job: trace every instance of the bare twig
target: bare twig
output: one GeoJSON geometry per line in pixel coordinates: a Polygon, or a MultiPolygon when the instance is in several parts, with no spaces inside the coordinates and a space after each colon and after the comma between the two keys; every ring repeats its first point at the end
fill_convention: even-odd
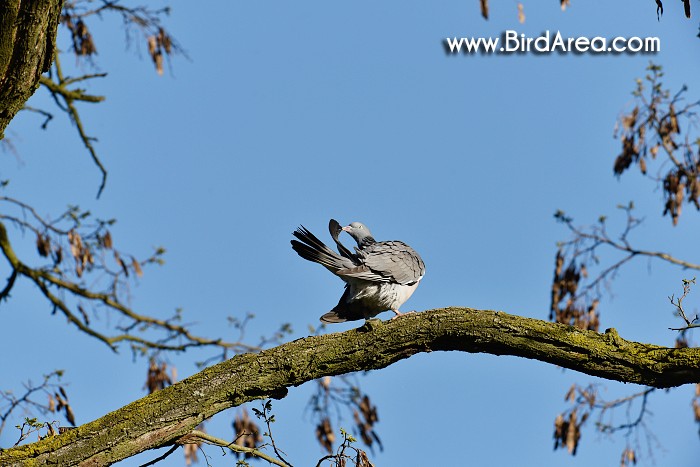
{"type": "Polygon", "coordinates": [[[670,328],[668,329],[679,331],[685,331],[692,328],[700,327],[700,323],[697,323],[699,317],[696,315],[692,320],[688,318],[683,307],[683,301],[687,296],[690,293],[691,285],[695,285],[697,279],[695,278],[689,280],[685,279],[682,280],[683,284],[683,294],[677,298],[673,295],[669,296],[670,303],[677,309],[677,314],[683,319],[686,324],[686,327],[676,328],[670,328]]]}
{"type": "Polygon", "coordinates": [[[179,439],[177,443],[180,445],[191,443],[196,443],[200,442],[229,449],[233,452],[248,454],[255,457],[258,457],[272,464],[282,467],[293,467],[283,460],[279,460],[259,450],[242,446],[236,444],[213,436],[198,430],[193,430],[193,431],[179,439]]]}
{"type": "Polygon", "coordinates": [[[102,175],[102,180],[96,196],[99,198],[105,186],[107,177],[107,172],[96,152],[92,143],[96,139],[87,135],[85,131],[78,111],[74,104],[75,101],[80,101],[96,103],[105,100],[104,96],[94,96],[86,94],[80,89],[69,90],[67,86],[76,82],[96,77],[103,77],[107,75],[103,73],[98,74],[86,75],[76,78],[64,78],[59,55],[57,54],[53,65],[56,72],[57,82],[43,75],[40,79],[40,83],[47,88],[55,100],[63,110],[67,112],[71,120],[75,125],[82,141],[102,175]]]}
{"type": "Polygon", "coordinates": [[[146,467],[157,464],[159,462],[160,462],[169,456],[177,450],[180,446],[179,444],[175,444],[167,451],[162,455],[146,463],[141,465],[140,467],[146,467]]]}

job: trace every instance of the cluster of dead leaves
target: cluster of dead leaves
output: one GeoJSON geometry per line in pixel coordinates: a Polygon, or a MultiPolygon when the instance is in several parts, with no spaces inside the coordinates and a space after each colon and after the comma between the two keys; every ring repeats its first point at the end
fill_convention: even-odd
{"type": "Polygon", "coordinates": [[[71,33],[72,43],[74,53],[79,56],[91,56],[97,53],[97,50],[90,32],[84,21],[79,17],[64,10],[64,11],[60,19],[61,23],[67,27],[71,33]]]}
{"type": "MultiPolygon", "coordinates": [[[[112,250],[115,261],[126,277],[130,276],[130,271],[140,278],[143,274],[141,263],[131,255],[127,261],[113,247],[112,236],[108,230],[95,234],[93,239],[86,241],[74,227],[66,235],[70,253],[75,262],[74,271],[77,277],[82,277],[85,272],[89,272],[95,264],[95,250],[112,250]]],[[[55,240],[47,233],[37,233],[36,246],[38,254],[42,257],[50,257],[53,261],[53,266],[57,267],[62,264],[64,258],[63,249],[59,240],[55,240]]]]}
{"type": "Polygon", "coordinates": [[[558,414],[554,421],[555,428],[553,437],[555,441],[554,450],[561,448],[566,448],[570,454],[575,456],[581,436],[581,428],[590,415],[590,411],[595,403],[596,397],[595,391],[590,388],[580,388],[574,384],[570,387],[565,396],[565,400],[572,403],[576,403],[575,407],[567,413],[558,414]],[[577,396],[581,400],[577,401],[577,396]],[[579,416],[579,411],[583,414],[579,416]]]}
{"type": "Polygon", "coordinates": [[[700,158],[691,172],[687,168],[682,167],[669,171],[663,181],[663,188],[666,201],[663,214],[671,214],[673,225],[677,225],[686,193],[688,197],[688,202],[692,202],[696,207],[700,211],[700,158]]]}
{"type": "Polygon", "coordinates": [[[163,73],[163,58],[164,54],[169,55],[172,53],[172,39],[163,28],[159,28],[158,33],[148,36],[147,40],[149,53],[156,68],[157,74],[162,75],[163,73]]]}
{"type": "Polygon", "coordinates": [[[567,417],[562,414],[556,415],[554,437],[555,442],[554,449],[562,448],[566,448],[570,454],[575,455],[581,435],[580,429],[582,421],[577,421],[577,412],[575,408],[567,417]]]}
{"type": "MultiPolygon", "coordinates": [[[[249,416],[247,411],[244,407],[235,417],[233,424],[233,428],[235,432],[235,438],[234,443],[247,448],[255,449],[263,440],[259,427],[249,416]]],[[[245,458],[251,457],[251,454],[245,453],[245,458]]],[[[236,453],[239,457],[244,454],[240,453],[236,453]]]]}
{"type": "Polygon", "coordinates": [[[663,151],[671,163],[667,172],[650,178],[657,180],[661,183],[665,200],[663,215],[671,215],[673,225],[677,225],[684,202],[691,203],[700,211],[700,144],[689,142],[687,134],[684,142],[680,137],[682,128],[679,122],[681,115],[689,117],[694,103],[678,111],[676,105],[685,88],[671,100],[669,91],[662,89],[660,79],[663,75],[659,66],[651,65],[647,68],[650,72],[646,79],[650,88],[650,96],[642,99],[645,91],[643,82],[639,79],[634,93],[641,103],[620,118],[614,135],[621,138],[622,152],[616,157],[613,167],[615,175],[620,176],[636,163],[643,175],[647,175],[649,163],[655,159],[663,151]]]}
{"type": "Polygon", "coordinates": [[[357,428],[361,438],[366,445],[371,448],[375,441],[380,448],[383,449],[381,441],[374,428],[374,424],[378,422],[377,407],[371,403],[369,396],[365,394],[360,400],[353,412],[353,417],[357,428]]]}
{"type": "Polygon", "coordinates": [[[65,389],[61,386],[59,386],[58,391],[53,394],[49,394],[47,407],[50,413],[59,413],[63,411],[66,418],[72,426],[76,426],[74,413],[68,401],[68,398],[65,389]]]}
{"type": "Polygon", "coordinates": [[[637,461],[636,454],[635,450],[628,447],[623,452],[621,456],[620,467],[628,467],[631,465],[636,465],[637,461]]]}
{"type": "Polygon", "coordinates": [[[587,272],[585,264],[578,265],[572,260],[566,268],[564,268],[565,258],[561,250],[558,250],[555,259],[555,270],[551,293],[550,320],[560,323],[571,325],[581,329],[598,331],[600,323],[597,308],[600,300],[594,299],[589,306],[584,306],[579,303],[577,293],[581,279],[587,277],[587,272]]]}
{"type": "Polygon", "coordinates": [[[325,377],[317,381],[319,393],[314,399],[317,405],[320,401],[324,403],[316,406],[314,410],[322,414],[315,431],[316,438],[319,443],[330,455],[333,451],[333,446],[336,440],[336,436],[329,415],[328,401],[334,399],[335,394],[346,394],[347,399],[342,398],[343,403],[352,408],[353,416],[356,432],[367,447],[372,448],[375,443],[379,446],[380,450],[384,448],[374,426],[379,420],[376,406],[372,404],[369,396],[361,392],[358,387],[338,388],[333,386],[331,377],[325,377]]]}
{"type": "Polygon", "coordinates": [[[315,433],[317,440],[322,447],[329,453],[333,453],[333,445],[336,439],[329,417],[324,417],[319,423],[316,427],[315,433]]]}
{"type": "Polygon", "coordinates": [[[170,367],[170,374],[168,374],[168,366],[165,362],[157,363],[154,359],[150,359],[145,387],[150,394],[173,384],[177,379],[177,369],[173,366],[170,367]]]}

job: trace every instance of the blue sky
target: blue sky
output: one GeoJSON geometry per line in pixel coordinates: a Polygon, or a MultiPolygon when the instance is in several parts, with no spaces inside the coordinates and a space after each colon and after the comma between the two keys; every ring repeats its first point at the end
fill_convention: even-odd
{"type": "MultiPolygon", "coordinates": [[[[252,340],[284,322],[293,324],[293,338],[307,336],[307,327],[337,302],[343,284],[323,268],[299,259],[290,247],[291,232],[301,223],[325,239],[328,219],[365,222],[378,239],[402,239],[420,252],[428,268],[424,281],[404,308],[419,310],[458,305],[547,319],[555,242],[566,238],[566,231],[552,219],[555,209],[563,209],[581,224],[593,223],[600,214],[616,215],[615,205],[634,199],[647,223],[631,238],[641,246],[670,252],[697,262],[698,214],[687,207],[677,229],[663,218],[660,189],[633,173],[615,180],[611,167],[620,145],[612,136],[615,119],[632,104],[631,91],[651,59],[666,69],[665,83],[674,90],[688,83],[690,99],[700,97],[698,21],[684,19],[681,2],[665,2],[665,16],[657,22],[654,2],[576,2],[564,13],[556,3],[525,2],[526,23],[518,24],[516,2],[492,2],[490,21],[481,20],[477,2],[382,1],[378,2],[239,2],[175,3],[167,25],[191,58],[176,57],[163,78],[155,74],[143,43],[126,49],[116,18],[88,22],[98,47],[97,68],[110,74],[87,85],[90,92],[108,96],[102,105],[80,105],[82,117],[109,171],[107,189],[95,200],[100,177],[63,114],[41,132],[36,115],[20,114],[6,131],[19,155],[3,153],[2,178],[12,180],[8,193],[32,204],[43,214],[57,214],[68,204],[79,204],[99,216],[119,219],[112,232],[117,245],[142,257],[161,244],[168,250],[165,267],[148,270],[132,289],[131,305],[144,312],[166,317],[178,306],[201,334],[221,335],[228,315],[256,314],[248,333],[252,340]],[[547,30],[568,36],[659,36],[662,49],[657,55],[445,55],[441,40],[456,36],[497,37],[508,28],[534,37],[547,30]]],[[[597,435],[589,421],[576,458],[552,449],[553,419],[567,407],[562,397],[571,384],[603,383],[605,397],[613,398],[639,390],[636,386],[610,383],[534,361],[489,355],[423,354],[359,379],[378,406],[384,451],[371,458],[380,466],[472,465],[617,465],[626,438],[597,435]]],[[[120,356],[64,324],[27,284],[19,284],[12,301],[2,304],[3,389],[62,367],[79,424],[85,423],[144,395],[145,363],[132,361],[126,348],[120,356]]],[[[614,327],[627,339],[672,346],[674,321],[668,299],[688,272],[641,260],[624,269],[601,307],[603,328],[614,327]]],[[[682,387],[650,398],[653,460],[642,450],[642,464],[694,466],[700,449],[690,407],[693,387],[682,387]]],[[[286,399],[274,402],[276,437],[295,465],[313,465],[323,454],[313,439],[314,426],[304,409],[311,384],[292,389],[286,399]]],[[[203,352],[170,358],[182,378],[194,372],[203,352]]],[[[231,412],[219,415],[208,426],[209,433],[229,437],[231,412]]],[[[34,258],[33,238],[15,237],[17,249],[34,258]]],[[[211,465],[232,465],[210,446],[211,465]]],[[[30,103],[49,108],[50,100],[40,91],[30,103]]],[[[157,456],[147,453],[120,465],[137,465],[157,456]]],[[[12,444],[16,434],[6,430],[0,444],[12,444]]],[[[698,291],[687,300],[692,309],[698,309],[698,291]]],[[[330,327],[328,332],[352,329],[352,323],[330,327]]],[[[70,74],[95,71],[84,63],[70,74]]],[[[177,454],[161,465],[182,465],[177,454]]],[[[64,57],[64,66],[76,66],[72,57],[64,57]]]]}

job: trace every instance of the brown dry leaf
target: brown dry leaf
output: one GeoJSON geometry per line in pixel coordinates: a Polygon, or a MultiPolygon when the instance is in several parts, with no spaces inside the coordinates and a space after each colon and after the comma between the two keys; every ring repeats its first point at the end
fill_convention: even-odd
{"type": "Polygon", "coordinates": [[[73,25],[71,22],[68,26],[72,33],[73,37],[74,52],[80,56],[88,56],[96,54],[96,49],[91,35],[86,24],[81,20],[77,20],[79,21],[73,25]]]}
{"type": "Polygon", "coordinates": [[[171,54],[172,48],[172,41],[170,37],[163,28],[159,28],[158,41],[162,47],[166,54],[171,54]]]}
{"type": "Polygon", "coordinates": [[[488,19],[489,13],[489,9],[488,0],[480,0],[480,7],[482,16],[484,19],[488,19]]]}
{"type": "Polygon", "coordinates": [[[365,451],[358,449],[357,454],[356,461],[356,465],[359,467],[374,467],[374,464],[370,462],[370,461],[365,451]]]}
{"type": "Polygon", "coordinates": [[[569,418],[566,436],[566,440],[565,444],[570,454],[575,455],[578,443],[580,437],[579,426],[576,421],[577,415],[576,408],[571,413],[569,418]]]}
{"type": "Polygon", "coordinates": [[[318,441],[321,445],[329,454],[332,453],[333,444],[335,440],[335,438],[329,418],[325,417],[321,422],[316,428],[316,436],[318,441]]]}
{"type": "Polygon", "coordinates": [[[74,413],[70,405],[66,403],[65,408],[65,414],[66,418],[71,425],[76,426],[75,420],[74,413]]]}
{"type": "Polygon", "coordinates": [[[61,411],[65,405],[65,402],[58,393],[55,393],[54,396],[56,400],[56,409],[57,411],[61,411]]]}
{"type": "Polygon", "coordinates": [[[659,147],[659,145],[657,144],[652,147],[651,147],[649,151],[653,159],[655,159],[658,153],[659,147]]]}
{"type": "Polygon", "coordinates": [[[555,444],[554,448],[555,450],[562,445],[564,438],[564,434],[565,422],[562,414],[558,414],[555,420],[555,430],[553,436],[555,440],[555,444]]]}
{"type": "Polygon", "coordinates": [[[129,275],[128,269],[125,263],[121,258],[117,251],[115,249],[114,254],[115,261],[119,264],[119,265],[127,278],[129,275]]]}
{"type": "Polygon", "coordinates": [[[161,53],[160,52],[154,57],[154,61],[158,75],[163,75],[163,58],[161,53]]]}
{"type": "Polygon", "coordinates": [[[149,53],[156,67],[157,72],[160,76],[163,74],[162,49],[161,45],[162,41],[160,34],[158,35],[152,35],[147,38],[149,53]]]}
{"type": "Polygon", "coordinates": [[[188,466],[198,462],[197,453],[200,443],[188,443],[183,446],[183,450],[185,459],[185,465],[188,466]]]}
{"type": "Polygon", "coordinates": [[[156,52],[157,46],[157,37],[152,35],[147,37],[149,55],[151,55],[151,57],[154,57],[156,52]]]}
{"type": "Polygon", "coordinates": [[[50,393],[48,396],[48,410],[53,413],[54,412],[56,411],[56,401],[52,395],[50,393]]]}
{"type": "Polygon", "coordinates": [[[82,248],[82,240],[80,236],[76,231],[72,229],[68,233],[68,238],[70,246],[71,253],[73,257],[77,259],[81,256],[82,248]]]}
{"type": "Polygon", "coordinates": [[[684,5],[684,11],[686,18],[691,18],[690,1],[691,0],[682,0],[684,5]]]}
{"type": "Polygon", "coordinates": [[[673,104],[670,104],[669,109],[670,127],[670,131],[673,133],[680,133],[680,131],[678,123],[677,115],[673,104]]]}
{"type": "Polygon", "coordinates": [[[131,264],[133,269],[137,276],[137,277],[141,277],[143,276],[143,272],[140,264],[133,256],[131,264]]]}
{"type": "Polygon", "coordinates": [[[517,5],[518,13],[518,19],[519,23],[523,24],[524,23],[526,18],[524,12],[524,8],[523,4],[519,2],[517,5]]]}
{"type": "MultiPolygon", "coordinates": [[[[263,440],[258,427],[249,417],[246,409],[243,409],[240,413],[236,415],[233,425],[236,436],[234,442],[239,445],[250,448],[256,448],[258,443],[261,443],[263,440]]],[[[246,453],[245,458],[251,457],[246,453]]]]}
{"type": "Polygon", "coordinates": [[[640,156],[639,160],[639,164],[640,170],[643,175],[646,175],[647,171],[647,166],[644,158],[640,156]]]}
{"type": "Polygon", "coordinates": [[[630,464],[635,465],[636,465],[636,454],[634,450],[629,448],[626,448],[623,452],[621,458],[620,467],[626,467],[630,465],[630,464]]]}
{"type": "Polygon", "coordinates": [[[167,373],[167,364],[163,361],[159,366],[155,360],[150,360],[147,376],[147,380],[145,385],[149,392],[149,394],[165,388],[173,383],[167,373]]]}
{"type": "Polygon", "coordinates": [[[635,126],[639,111],[639,109],[636,105],[630,114],[623,117],[622,120],[622,126],[625,131],[629,131],[635,126]]]}
{"type": "Polygon", "coordinates": [[[111,233],[107,230],[103,236],[102,235],[101,241],[104,248],[108,249],[112,249],[113,247],[113,243],[111,233]]]}
{"type": "Polygon", "coordinates": [[[564,399],[566,401],[572,402],[572,404],[575,400],[576,389],[576,385],[572,383],[572,385],[567,392],[564,399]]]}
{"type": "Polygon", "coordinates": [[[42,257],[46,257],[50,254],[51,250],[51,246],[50,239],[47,235],[37,234],[36,244],[38,253],[42,257]]]}

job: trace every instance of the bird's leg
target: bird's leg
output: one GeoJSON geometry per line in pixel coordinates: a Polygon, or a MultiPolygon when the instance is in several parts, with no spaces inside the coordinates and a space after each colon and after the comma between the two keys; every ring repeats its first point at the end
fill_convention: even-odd
{"type": "Polygon", "coordinates": [[[415,313],[415,311],[411,311],[403,313],[397,310],[392,310],[394,309],[390,310],[395,313],[395,317],[394,315],[390,320],[392,320],[404,315],[412,313],[415,313]]]}

